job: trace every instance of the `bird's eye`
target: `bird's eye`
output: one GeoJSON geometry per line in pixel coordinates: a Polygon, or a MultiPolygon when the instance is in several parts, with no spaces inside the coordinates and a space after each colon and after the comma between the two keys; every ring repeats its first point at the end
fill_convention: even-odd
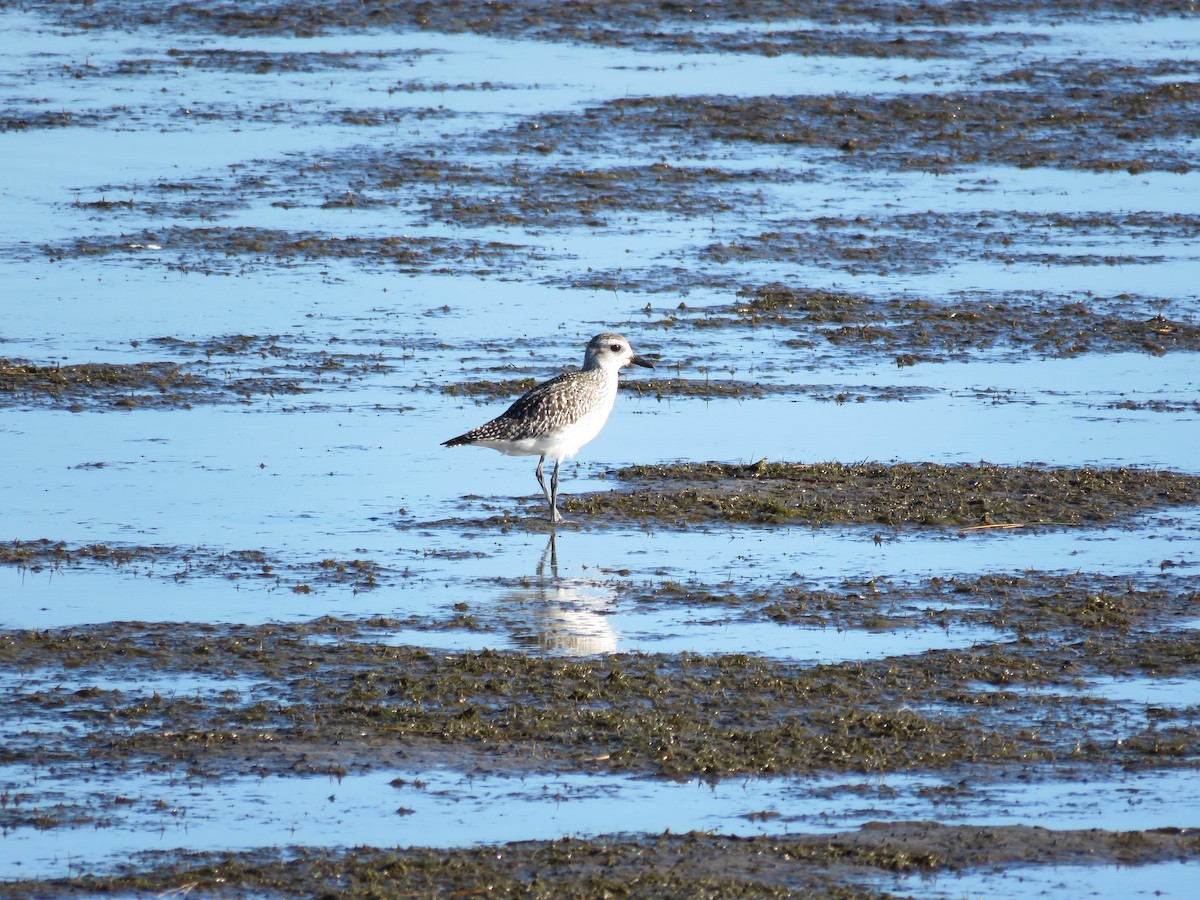
{"type": "Polygon", "coordinates": [[[615,353],[619,353],[622,349],[620,344],[615,343],[610,345],[610,351],[615,353]]]}

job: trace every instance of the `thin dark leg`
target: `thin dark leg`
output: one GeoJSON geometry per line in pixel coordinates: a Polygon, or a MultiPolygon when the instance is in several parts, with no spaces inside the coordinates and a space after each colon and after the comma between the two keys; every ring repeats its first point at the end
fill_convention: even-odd
{"type": "Polygon", "coordinates": [[[552,515],[552,522],[561,522],[563,519],[556,506],[559,473],[559,469],[561,465],[561,459],[556,460],[551,480],[551,488],[549,497],[552,515]]]}
{"type": "Polygon", "coordinates": [[[545,456],[541,455],[536,470],[536,476],[539,484],[543,492],[548,504],[552,504],[551,494],[546,485],[543,471],[545,456]]]}

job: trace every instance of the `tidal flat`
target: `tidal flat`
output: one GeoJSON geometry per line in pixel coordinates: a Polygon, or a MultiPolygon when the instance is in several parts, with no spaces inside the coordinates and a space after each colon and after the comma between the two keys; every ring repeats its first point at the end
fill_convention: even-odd
{"type": "Polygon", "coordinates": [[[0,391],[8,531],[0,542],[0,896],[789,896],[837,898],[1188,895],[1200,869],[1200,543],[1200,399],[1196,51],[1200,26],[1189,3],[732,4],[319,2],[22,3],[2,9],[0,255],[7,271],[0,391]],[[657,370],[627,374],[606,430],[563,469],[562,526],[548,523],[530,460],[438,444],[495,415],[531,386],[577,364],[589,336],[620,330],[657,370]]]}

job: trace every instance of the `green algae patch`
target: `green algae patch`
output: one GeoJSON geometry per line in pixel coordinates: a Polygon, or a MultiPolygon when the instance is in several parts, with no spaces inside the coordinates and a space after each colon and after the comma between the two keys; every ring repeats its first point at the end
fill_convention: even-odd
{"type": "Polygon", "coordinates": [[[854,772],[977,771],[1011,763],[1141,767],[1192,764],[1200,755],[1200,707],[1165,710],[1154,720],[1098,697],[1080,704],[1074,685],[1081,678],[1126,670],[1133,652],[1145,670],[1195,675],[1200,669],[1198,640],[1185,632],[1104,635],[1073,643],[1026,640],[863,662],[809,665],[735,654],[726,656],[617,654],[592,658],[540,658],[490,651],[453,653],[374,643],[365,624],[327,618],[289,625],[239,626],[127,623],[73,629],[0,633],[0,665],[39,674],[43,683],[13,689],[3,715],[18,717],[23,728],[0,752],[0,762],[25,764],[53,760],[64,772],[79,767],[101,772],[136,765],[182,767],[193,776],[220,779],[253,773],[302,775],[371,770],[404,761],[494,772],[549,771],[618,772],[671,778],[854,772]],[[188,674],[234,680],[227,692],[172,697],[140,682],[188,674]],[[53,672],[66,672],[85,689],[60,690],[53,672]],[[121,681],[121,690],[105,688],[108,678],[121,681]]]}
{"type": "MultiPolygon", "coordinates": [[[[693,398],[707,400],[762,398],[768,396],[806,396],[821,402],[858,403],[874,400],[901,401],[932,393],[931,389],[907,386],[876,386],[798,385],[730,379],[652,378],[630,378],[620,382],[620,390],[637,397],[661,400],[672,398],[693,398]]],[[[536,377],[500,380],[483,379],[439,385],[435,389],[448,396],[469,398],[479,403],[516,398],[537,384],[536,377]]]]}
{"type": "MultiPolygon", "coordinates": [[[[1089,90],[1048,81],[1030,90],[995,89],[974,92],[889,95],[806,95],[761,97],[711,96],[675,96],[616,99],[587,112],[590,119],[620,120],[626,141],[640,140],[651,146],[673,145],[681,134],[703,141],[808,147],[825,152],[847,165],[945,172],[976,165],[1007,165],[1105,171],[1189,171],[1194,161],[1180,147],[1153,144],[1155,136],[1184,141],[1197,137],[1199,127],[1190,112],[1200,90],[1196,82],[1155,83],[1150,72],[1123,72],[1118,80],[1108,76],[1089,90]]],[[[546,139],[559,136],[552,127],[546,139]]]]}
{"type": "MultiPolygon", "coordinates": [[[[446,180],[433,185],[416,183],[425,190],[426,213],[432,221],[479,227],[503,225],[531,228],[591,228],[619,226],[632,213],[653,213],[676,218],[712,217],[732,212],[743,195],[730,189],[739,187],[752,194],[763,181],[777,181],[783,176],[773,172],[736,172],[710,167],[699,168],[674,166],[659,162],[641,166],[602,168],[565,168],[501,163],[491,167],[447,166],[446,180]]],[[[396,169],[392,161],[348,160],[355,170],[362,168],[377,187],[395,189],[396,175],[380,176],[396,169]]],[[[550,153],[554,147],[536,143],[531,148],[538,154],[550,153]]]]}
{"type": "Polygon", "coordinates": [[[870,823],[854,831],[817,835],[739,837],[699,833],[578,838],[439,849],[358,847],[346,850],[309,847],[216,853],[159,851],[143,855],[114,874],[0,883],[0,897],[44,898],[143,892],[155,895],[349,896],[353,897],[472,896],[571,898],[644,897],[666,898],[787,897],[809,900],[885,900],[892,895],[867,885],[887,874],[957,872],[1015,863],[1054,866],[1116,864],[1130,866],[1200,857],[1200,837],[1185,828],[1118,832],[1103,829],[1057,830],[1018,825],[984,827],[923,822],[870,823]]]}
{"type": "Polygon", "coordinates": [[[53,366],[44,366],[20,359],[0,359],[0,402],[63,405],[100,402],[111,406],[131,408],[141,406],[161,407],[187,404],[207,394],[224,394],[223,388],[213,381],[171,362],[152,362],[128,364],[109,364],[89,363],[53,366]]]}
{"type": "Polygon", "coordinates": [[[130,5],[97,0],[82,7],[41,2],[29,5],[48,8],[57,21],[88,28],[152,26],[229,36],[276,35],[310,36],[384,30],[400,32],[469,33],[514,39],[563,42],[685,53],[749,53],[772,57],[786,54],[918,58],[1003,53],[995,44],[1037,43],[1037,33],[1016,31],[1015,20],[1054,21],[1065,15],[1088,13],[1109,18],[1138,20],[1191,13],[1193,6],[1184,0],[1146,5],[1127,0],[1081,3],[1046,2],[962,2],[906,5],[867,3],[860,1],[781,3],[776,0],[744,0],[706,6],[633,0],[555,4],[526,0],[484,5],[457,0],[435,4],[422,0],[394,0],[385,5],[365,6],[355,0],[278,0],[252,9],[182,1],[165,6],[130,5]],[[743,27],[761,22],[773,24],[773,28],[743,27]]]}
{"type": "Polygon", "coordinates": [[[1149,509],[1200,502],[1200,477],[1167,471],[1129,468],[1066,468],[980,464],[945,465],[930,463],[760,463],[749,465],[702,463],[632,466],[613,473],[627,486],[613,492],[566,496],[563,500],[565,510],[597,520],[651,521],[679,527],[702,524],[801,525],[857,524],[902,527],[1042,526],[1049,527],[1102,525],[1149,509]]]}
{"type": "Polygon", "coordinates": [[[201,340],[185,340],[167,336],[128,341],[133,353],[149,349],[176,357],[127,363],[65,363],[45,365],[24,359],[0,359],[0,408],[52,407],[72,410],[191,408],[195,406],[232,403],[247,404],[262,398],[290,397],[343,387],[392,370],[383,353],[344,352],[336,339],[316,347],[285,344],[275,335],[223,335],[201,340]]]}
{"type": "Polygon", "coordinates": [[[794,384],[754,381],[728,378],[639,378],[622,381],[621,388],[632,395],[660,400],[678,398],[693,398],[707,400],[739,400],[760,398],[770,396],[804,396],[820,402],[859,403],[870,401],[902,401],[933,393],[932,389],[911,386],[834,385],[794,384]]]}
{"type": "Polygon", "coordinates": [[[56,366],[43,366],[24,360],[0,360],[0,404],[14,406],[52,406],[78,411],[101,408],[188,408],[195,405],[225,402],[244,402],[256,395],[298,394],[306,390],[295,380],[265,376],[225,380],[214,378],[190,365],[159,361],[124,364],[81,363],[56,366]]]}
{"type": "MultiPolygon", "coordinates": [[[[823,350],[874,353],[893,357],[898,364],[969,359],[1000,353],[1024,358],[1031,352],[1058,358],[1105,352],[1141,352],[1159,356],[1171,352],[1200,350],[1200,326],[1192,313],[1181,311],[1168,314],[1166,301],[1124,295],[1106,298],[1091,296],[1086,302],[1053,296],[961,295],[939,301],[911,297],[876,297],[775,283],[739,289],[736,302],[698,309],[671,310],[651,321],[652,326],[671,331],[741,328],[772,328],[784,333],[787,346],[810,353],[823,350]]],[[[788,253],[777,247],[777,235],[764,235],[764,243],[744,242],[710,251],[741,256],[764,254],[777,258],[788,253]]],[[[787,239],[792,250],[798,248],[794,232],[787,239]]]]}
{"type": "Polygon", "coordinates": [[[232,274],[249,268],[295,265],[333,259],[345,259],[407,273],[454,269],[479,274],[499,274],[505,261],[515,256],[528,256],[530,249],[495,241],[398,236],[348,237],[311,232],[298,232],[252,227],[217,227],[195,228],[173,226],[163,230],[76,239],[71,242],[42,248],[49,260],[116,255],[143,260],[183,272],[232,274]]]}
{"type": "MultiPolygon", "coordinates": [[[[347,585],[357,591],[376,587],[397,577],[408,578],[407,570],[399,572],[369,559],[324,558],[320,560],[286,561],[260,550],[214,550],[202,547],[180,547],[160,545],[113,545],[101,543],[74,543],[43,538],[30,540],[17,539],[0,543],[0,565],[10,565],[29,572],[83,570],[99,566],[110,566],[176,583],[200,577],[218,577],[229,581],[252,580],[274,587],[290,586],[295,593],[310,593],[313,586],[347,585]]],[[[89,467],[103,468],[103,463],[91,463],[89,467]]]]}
{"type": "Polygon", "coordinates": [[[176,553],[175,548],[159,545],[128,546],[97,543],[69,545],[65,542],[46,539],[30,540],[13,540],[0,544],[0,564],[10,565],[36,572],[45,569],[58,569],[68,566],[83,566],[90,563],[119,565],[129,565],[139,562],[154,562],[176,553]]]}
{"type": "Polygon", "coordinates": [[[438,390],[446,395],[454,397],[467,397],[482,402],[518,397],[534,387],[539,382],[532,377],[499,381],[482,379],[439,385],[438,390]]]}
{"type": "MultiPolygon", "coordinates": [[[[696,581],[622,585],[619,589],[623,600],[643,608],[702,607],[709,616],[721,611],[741,621],[770,621],[783,625],[879,631],[902,628],[983,626],[1002,633],[1090,641],[1098,653],[1100,641],[1119,649],[1121,643],[1164,623],[1178,624],[1195,616],[1200,607],[1200,586],[1193,577],[1169,575],[1170,563],[1162,575],[1144,579],[1088,573],[1059,573],[1032,571],[937,577],[911,582],[874,578],[847,579],[838,586],[816,588],[797,578],[773,582],[754,581],[713,585],[696,581]]],[[[1166,668],[1179,654],[1162,652],[1142,657],[1166,668]]]]}

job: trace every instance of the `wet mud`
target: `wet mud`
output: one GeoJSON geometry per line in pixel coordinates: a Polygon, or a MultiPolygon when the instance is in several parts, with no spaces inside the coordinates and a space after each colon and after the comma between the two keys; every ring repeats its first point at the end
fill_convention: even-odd
{"type": "MultiPolygon", "coordinates": [[[[919,387],[891,386],[884,387],[864,385],[851,387],[824,385],[799,385],[734,379],[690,378],[639,378],[623,381],[620,388],[634,396],[661,400],[669,398],[728,399],[744,399],[771,396],[806,396],[818,401],[841,403],[875,400],[893,401],[910,399],[932,393],[931,389],[919,387]]],[[[437,390],[450,396],[470,398],[480,404],[505,399],[515,399],[536,385],[537,379],[529,377],[504,381],[474,380],[442,385],[437,390]]]]}
{"type": "MultiPolygon", "coordinates": [[[[227,185],[107,185],[101,198],[76,200],[81,209],[115,215],[170,212],[220,217],[258,198],[276,198],[286,184],[286,206],[346,209],[399,206],[433,222],[478,228],[509,226],[537,232],[577,228],[618,229],[649,215],[694,222],[720,216],[737,221],[745,211],[765,208],[764,186],[794,184],[801,176],[781,170],[731,171],[719,167],[654,164],[643,167],[591,168],[558,163],[562,150],[546,134],[555,129],[570,135],[581,126],[595,127],[590,111],[572,123],[533,123],[521,135],[484,137],[477,152],[504,158],[494,164],[366,152],[309,160],[297,168],[268,167],[240,174],[227,185]]],[[[538,277],[585,288],[685,293],[704,286],[736,290],[743,285],[728,270],[732,261],[801,262],[854,274],[892,275],[930,272],[967,260],[990,260],[1000,265],[1115,266],[1161,262],[1162,255],[1125,250],[1165,244],[1193,248],[1199,227],[1195,216],[1144,213],[1070,215],[991,211],[980,214],[932,212],[853,217],[770,215],[770,230],[739,231],[737,224],[724,228],[721,241],[691,247],[687,265],[663,267],[641,261],[618,271],[570,272],[538,277]]],[[[535,271],[548,252],[543,246],[468,239],[392,237],[367,238],[243,228],[173,228],[164,231],[99,235],[43,248],[49,259],[137,253],[140,260],[186,271],[225,272],[275,261],[293,265],[343,258],[368,267],[393,266],[400,272],[449,271],[466,274],[495,274],[499,265],[535,271]]],[[[1000,297],[1016,322],[1032,313],[1045,331],[1055,324],[1044,320],[1085,301],[1000,297]]],[[[627,153],[627,147],[600,148],[576,136],[574,153],[627,153]]],[[[966,298],[962,316],[975,319],[988,298],[966,298]]],[[[625,133],[623,117],[614,117],[600,133],[625,133]]],[[[1117,297],[1109,305],[1135,307],[1137,298],[1117,297]]],[[[692,129],[687,123],[665,128],[668,134],[692,129]]],[[[1196,324],[1183,322],[1194,348],[1196,324]]],[[[940,303],[954,313],[954,297],[940,303]]],[[[1103,302],[1091,315],[1103,317],[1103,302]]],[[[1163,301],[1149,296],[1140,305],[1163,301]]],[[[1086,334],[1086,320],[1074,329],[1086,334]]]]}
{"type": "MultiPolygon", "coordinates": [[[[1044,530],[1128,524],[1137,515],[1151,513],[1169,515],[1172,508],[1200,503],[1200,478],[1185,473],[1133,468],[1063,468],[980,464],[890,463],[770,463],[764,459],[752,464],[696,463],[629,467],[607,473],[624,484],[614,490],[560,495],[559,503],[569,515],[566,527],[600,528],[639,525],[673,529],[704,529],[733,526],[856,526],[953,530],[961,536],[977,529],[1044,530]]],[[[525,499],[489,498],[484,507],[498,511],[485,518],[451,520],[458,527],[543,529],[543,499],[533,497],[525,499]]],[[[426,527],[449,523],[405,522],[402,527],[426,527]]]]}
{"type": "MultiPolygon", "coordinates": [[[[154,545],[69,544],[63,541],[40,540],[14,540],[0,544],[0,565],[14,566],[24,573],[85,571],[102,566],[118,567],[127,572],[177,583],[191,579],[218,577],[231,581],[250,579],[303,594],[311,593],[313,586],[350,585],[357,591],[375,587],[383,581],[409,577],[407,571],[392,569],[369,559],[345,559],[327,558],[306,561],[284,560],[260,550],[214,550],[202,547],[177,547],[154,545]]],[[[87,467],[103,468],[105,463],[87,463],[87,467]]]]}
{"type": "Polygon", "coordinates": [[[284,341],[280,336],[227,335],[200,340],[159,337],[128,342],[135,353],[169,354],[172,358],[133,363],[63,363],[47,365],[24,359],[0,359],[0,408],[54,408],[80,412],[89,410],[189,408],[215,404],[248,404],[275,398],[286,399],[320,390],[354,385],[371,378],[388,375],[406,352],[401,348],[389,348],[372,353],[342,350],[336,340],[318,348],[284,341]]]}
{"type": "MultiPolygon", "coordinates": [[[[797,263],[816,261],[817,265],[850,273],[878,275],[926,274],[965,260],[988,260],[1004,266],[1020,263],[1054,266],[1116,266],[1162,262],[1162,256],[1093,250],[1093,241],[1110,240],[1116,247],[1122,235],[1133,236],[1144,227],[1162,236],[1158,240],[1188,240],[1195,224],[1190,217],[1112,217],[1016,214],[950,214],[929,212],[887,217],[858,216],[852,219],[825,217],[773,221],[771,231],[739,235],[698,250],[701,259],[724,264],[737,260],[766,260],[797,263]]],[[[1131,307],[1133,298],[1127,296],[1108,301],[1097,297],[1099,311],[1123,301],[1131,307]]],[[[968,300],[961,312],[965,318],[978,317],[968,300]]],[[[1054,315],[1053,300],[1046,311],[1034,307],[1032,315],[1054,315]]]]}
{"type": "Polygon", "coordinates": [[[49,259],[117,254],[151,259],[157,252],[166,249],[171,258],[168,269],[199,274],[227,273],[328,259],[350,258],[371,266],[383,266],[400,273],[437,270],[452,261],[460,266],[469,259],[467,270],[479,275],[497,274],[499,262],[522,248],[497,242],[454,241],[432,238],[384,237],[374,238],[343,237],[252,228],[171,228],[165,231],[80,239],[69,245],[44,248],[49,259]]]}
{"type": "MultiPolygon", "coordinates": [[[[1192,83],[1160,84],[1134,81],[1105,91],[1099,84],[1087,91],[1046,87],[1044,92],[994,90],[965,95],[914,95],[897,98],[804,96],[739,99],[720,97],[659,98],[615,101],[593,112],[591,126],[596,129],[608,118],[620,122],[624,135],[635,135],[670,152],[680,152],[668,143],[673,129],[724,144],[742,142],[796,146],[844,154],[846,165],[865,165],[871,168],[949,172],[969,164],[1059,167],[1092,171],[1125,170],[1133,174],[1153,170],[1187,172],[1193,163],[1186,154],[1146,150],[1147,139],[1160,135],[1195,138],[1197,126],[1190,113],[1200,87],[1192,83]]],[[[552,124],[544,136],[555,137],[552,124]]]]}
{"type": "Polygon", "coordinates": [[[626,583],[619,587],[620,594],[635,604],[657,608],[686,604],[712,612],[725,611],[730,617],[827,628],[899,629],[932,625],[942,628],[966,625],[984,625],[1003,633],[1059,640],[1113,641],[1110,656],[1116,660],[1121,645],[1132,633],[1166,623],[1180,625],[1188,621],[1200,596],[1195,580],[1187,576],[1167,577],[1177,564],[1168,558],[1160,563],[1164,575],[1149,582],[1084,573],[1061,575],[1032,571],[1017,573],[927,579],[914,584],[875,579],[847,582],[835,589],[812,587],[798,577],[792,582],[732,582],[724,585],[671,581],[649,584],[626,583]]]}
{"type": "MultiPolygon", "coordinates": [[[[98,186],[99,196],[77,196],[77,207],[98,215],[169,214],[218,218],[257,202],[324,209],[389,207],[457,228],[515,227],[529,231],[642,228],[645,216],[695,222],[722,219],[721,240],[694,245],[676,266],[638,261],[620,270],[541,272],[545,246],[464,238],[363,237],[214,226],[95,235],[43,248],[51,260],[136,253],[138,260],[182,271],[212,273],[344,259],[372,268],[496,276],[518,269],[559,284],[597,289],[685,293],[700,288],[735,290],[744,286],[728,265],[737,261],[801,262],[855,274],[923,273],[965,260],[989,260],[1001,265],[1116,266],[1156,262],[1161,256],[1122,249],[1170,244],[1194,248],[1198,222],[1191,215],[1024,213],[996,209],[979,214],[931,212],[854,217],[782,215],[768,197],[771,188],[814,179],[822,166],[853,174],[911,169],[943,173],[980,165],[1141,172],[1189,170],[1190,155],[1174,150],[1199,136],[1193,110],[1198,99],[1185,62],[1141,66],[1054,64],[993,77],[1020,87],[956,95],[736,97],[638,97],[483,131],[450,152],[439,142],[422,152],[382,153],[368,146],[326,154],[248,163],[207,184],[159,182],[98,186]],[[744,170],[718,164],[724,148],[745,143],[819,151],[811,175],[798,166],[744,170]],[[659,156],[658,162],[617,166],[588,163],[594,156],[627,156],[659,156]],[[767,230],[744,228],[748,211],[771,220],[767,230]]],[[[908,327],[910,343],[934,342],[964,353],[1003,340],[1046,353],[1075,353],[1102,350],[1196,348],[1197,324],[1153,308],[1162,298],[1033,297],[936,297],[917,300],[944,311],[944,319],[922,314],[908,327]]],[[[441,115],[424,107],[388,113],[339,109],[319,113],[331,121],[371,125],[387,117],[441,115]]],[[[826,338],[868,345],[887,338],[873,331],[877,321],[854,322],[826,338]]],[[[313,110],[204,111],[205,116],[220,118],[312,117],[313,110]]],[[[23,124],[88,124],[78,117],[114,112],[41,112],[23,124]]],[[[893,298],[867,298],[861,317],[901,318],[893,298]]],[[[237,70],[243,62],[216,54],[203,64],[237,70]]],[[[281,21],[299,13],[282,4],[274,12],[281,21]]],[[[680,316],[670,322],[675,328],[698,320],[680,316]]],[[[349,27],[340,8],[331,21],[349,27]]]]}
{"type": "Polygon", "coordinates": [[[1199,501],[1200,481],[1196,476],[1155,470],[1078,468],[1068,469],[987,465],[843,463],[805,464],[763,462],[746,466],[715,463],[686,463],[668,466],[633,466],[613,473],[629,485],[621,490],[564,497],[564,509],[598,520],[648,521],[678,527],[699,524],[738,523],[761,525],[879,524],[888,526],[955,527],[986,526],[1059,527],[1102,524],[1143,511],[1199,501]]]}
{"type": "MultiPolygon", "coordinates": [[[[288,34],[299,36],[388,27],[447,33],[470,32],[511,37],[637,46],[667,50],[695,49],[710,52],[818,52],[838,55],[855,52],[836,31],[831,35],[828,27],[847,23],[905,27],[1008,26],[1015,15],[1052,19],[1084,12],[1118,19],[1179,15],[1193,11],[1188,0],[1173,0],[1148,8],[1131,0],[1020,3],[1009,0],[984,4],[959,2],[920,6],[893,3],[837,2],[780,3],[776,0],[751,0],[707,6],[627,0],[548,5],[531,0],[513,0],[483,7],[467,2],[430,3],[425,0],[405,0],[367,9],[352,0],[301,3],[279,0],[249,11],[233,5],[183,2],[164,8],[128,8],[111,0],[97,0],[79,9],[34,2],[27,5],[50,10],[64,22],[80,27],[159,25],[200,27],[218,34],[288,34]],[[742,35],[693,30],[698,22],[755,23],[761,21],[791,24],[793,19],[827,26],[818,31],[771,33],[750,45],[742,35]]],[[[907,54],[907,40],[893,37],[875,41],[861,35],[856,38],[874,54],[907,54]]],[[[954,40],[953,36],[937,34],[936,38],[954,40]]]]}
{"type": "Polygon", "coordinates": [[[1135,595],[1095,594],[1074,607],[1071,594],[1053,596],[1014,612],[1011,604],[998,610],[1016,632],[1026,617],[1034,624],[1013,641],[871,661],[806,665],[749,656],[618,654],[600,658],[560,659],[497,651],[451,653],[377,643],[393,624],[384,618],[355,623],[329,617],[292,625],[249,626],[119,623],[76,630],[6,632],[0,639],[0,659],[10,671],[37,678],[12,690],[8,712],[29,723],[5,743],[0,762],[55,766],[56,771],[121,771],[128,767],[184,767],[193,778],[333,774],[434,761],[482,772],[558,771],[619,772],[668,778],[795,774],[948,771],[982,778],[1005,764],[1093,767],[1096,772],[1191,765],[1200,750],[1200,713],[1195,706],[1157,708],[1150,714],[1088,693],[1079,680],[1134,672],[1200,676],[1200,641],[1193,629],[1145,627],[1152,618],[1165,624],[1196,599],[1193,592],[1166,600],[1170,614],[1131,616],[1135,595]],[[216,695],[166,696],[153,687],[104,688],[106,680],[135,686],[152,674],[231,679],[230,688],[216,695]],[[55,688],[53,673],[92,682],[95,687],[55,688]],[[1036,626],[1050,617],[1056,627],[1048,639],[1036,626]]]}
{"type": "MultiPolygon", "coordinates": [[[[1077,777],[1193,764],[1200,748],[1197,706],[1137,706],[1093,692],[1088,679],[1135,674],[1200,676],[1200,648],[1195,631],[1175,626],[1195,609],[1195,591],[1174,580],[1141,588],[1024,574],[957,583],[926,583],[905,594],[871,587],[815,599],[829,608],[939,601],[948,616],[982,611],[1024,635],[1009,642],[860,663],[797,665],[746,656],[626,655],[568,661],[494,652],[451,654],[378,643],[393,622],[325,619],[285,626],[118,623],[81,629],[7,632],[0,641],[0,660],[17,678],[5,709],[23,725],[0,754],[2,764],[33,763],[52,776],[0,803],[3,828],[105,827],[111,816],[153,799],[95,790],[85,804],[56,802],[52,783],[76,770],[95,780],[125,770],[186,770],[190,780],[334,775],[406,766],[449,765],[473,772],[625,772],[662,777],[934,771],[953,773],[955,797],[968,797],[1012,765],[1045,778],[1065,767],[1077,777]],[[152,685],[166,673],[229,681],[222,691],[171,696],[152,685]]],[[[614,889],[650,896],[802,893],[806,896],[875,897],[880,873],[963,871],[1009,864],[1143,863],[1200,856],[1198,837],[1186,828],[1124,832],[955,827],[923,822],[869,825],[852,833],[764,839],[692,835],[525,843],[461,850],[326,850],[150,854],[107,875],[0,884],[0,896],[66,896],[104,891],[185,890],[210,895],[307,893],[328,880],[356,897],[477,889],[481,879],[506,895],[601,896],[614,889]]]]}
{"type": "Polygon", "coordinates": [[[781,330],[787,347],[813,354],[815,359],[846,352],[891,356],[899,367],[925,362],[965,361],[986,354],[988,358],[1024,358],[1031,354],[1048,357],[1069,357],[1089,353],[1133,351],[1160,355],[1179,350],[1193,352],[1200,348],[1200,326],[1183,310],[1177,320],[1163,313],[1169,302],[1126,295],[1108,298],[1090,297],[1087,302],[1047,296],[961,296],[948,302],[910,297],[879,298],[776,284],[740,288],[737,301],[696,311],[683,306],[650,321],[666,331],[702,329],[769,328],[781,330]]]}
{"type": "Polygon", "coordinates": [[[802,897],[814,900],[884,900],[895,895],[872,886],[882,873],[937,873],[1030,860],[1049,865],[1104,864],[1133,865],[1157,861],[1193,859],[1200,854],[1200,837],[1180,830],[1070,832],[1023,826],[981,828],[920,823],[871,824],[857,831],[814,837],[736,839],[699,833],[585,841],[570,838],[549,842],[525,842],[458,850],[379,850],[360,848],[345,852],[301,850],[295,853],[186,854],[178,860],[162,854],[150,854],[146,871],[136,874],[54,880],[28,893],[13,894],[12,887],[0,883],[0,896],[53,897],[136,891],[228,896],[244,890],[266,898],[325,890],[355,897],[476,895],[485,884],[487,894],[504,897],[584,897],[613,896],[678,898],[715,897],[802,897]]]}

